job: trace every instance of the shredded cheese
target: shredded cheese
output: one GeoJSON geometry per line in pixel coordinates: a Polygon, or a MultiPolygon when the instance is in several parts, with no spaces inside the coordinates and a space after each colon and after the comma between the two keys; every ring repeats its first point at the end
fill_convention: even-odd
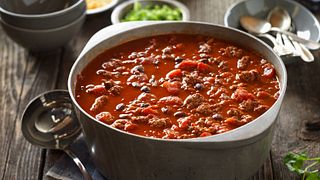
{"type": "Polygon", "coordinates": [[[112,0],[86,0],[87,5],[87,9],[94,9],[102,7],[112,2],[112,0]]]}

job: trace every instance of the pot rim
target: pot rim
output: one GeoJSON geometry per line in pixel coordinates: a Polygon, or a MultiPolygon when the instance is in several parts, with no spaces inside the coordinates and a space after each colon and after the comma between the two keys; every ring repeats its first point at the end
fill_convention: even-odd
{"type": "Polygon", "coordinates": [[[284,64],[281,59],[277,54],[273,52],[272,48],[266,44],[266,43],[250,34],[237,29],[216,24],[201,22],[191,21],[187,22],[179,21],[163,21],[161,22],[155,22],[148,24],[143,24],[140,26],[119,32],[114,35],[103,40],[97,44],[90,48],[84,53],[80,53],[80,55],[74,63],[70,71],[68,79],[68,91],[72,100],[75,105],[82,113],[95,122],[101,125],[118,132],[123,135],[127,135],[133,138],[136,138],[148,141],[152,141],[174,143],[224,143],[241,142],[251,140],[259,138],[258,136],[263,133],[271,127],[275,120],[267,126],[264,127],[262,131],[259,132],[249,133],[244,137],[234,139],[234,136],[231,134],[246,128],[255,122],[261,121],[262,118],[269,114],[271,110],[275,108],[275,106],[281,106],[282,101],[284,97],[287,85],[287,72],[284,64]],[[83,110],[76,100],[73,93],[72,86],[73,83],[72,78],[77,66],[80,62],[84,60],[83,57],[89,53],[92,49],[102,43],[108,39],[113,38],[132,31],[159,25],[160,24],[162,25],[179,24],[203,25],[210,26],[215,26],[219,28],[227,29],[248,37],[256,41],[257,41],[268,49],[269,53],[276,57],[278,62],[279,62],[281,71],[283,71],[282,83],[280,83],[280,95],[274,103],[268,110],[258,117],[252,121],[242,126],[229,131],[223,133],[205,137],[201,137],[184,139],[168,139],[154,138],[135,134],[124,131],[113,127],[97,120],[86,112],[87,111],[83,110]],[[223,139],[229,136],[228,140],[223,139]]]}

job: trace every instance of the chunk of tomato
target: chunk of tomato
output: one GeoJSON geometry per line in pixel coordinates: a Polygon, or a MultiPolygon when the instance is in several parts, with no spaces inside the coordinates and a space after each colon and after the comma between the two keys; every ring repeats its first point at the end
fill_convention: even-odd
{"type": "Polygon", "coordinates": [[[166,78],[171,79],[175,78],[176,77],[181,77],[182,76],[182,72],[181,69],[175,69],[167,73],[166,78]]]}
{"type": "Polygon", "coordinates": [[[212,68],[211,66],[202,62],[199,62],[197,68],[200,72],[204,73],[208,73],[211,72],[212,68]]]}
{"type": "Polygon", "coordinates": [[[179,92],[181,87],[181,83],[177,81],[171,82],[166,81],[166,82],[163,83],[163,87],[165,87],[169,93],[175,94],[179,92]]]}
{"type": "Polygon", "coordinates": [[[240,88],[239,88],[232,94],[231,98],[232,96],[232,99],[234,99],[241,102],[241,101],[251,99],[255,99],[255,97],[251,92],[250,94],[247,90],[240,88]]]}
{"type": "Polygon", "coordinates": [[[209,132],[204,132],[200,134],[200,137],[203,137],[209,136],[213,135],[209,132]]]}
{"type": "Polygon", "coordinates": [[[151,107],[147,107],[143,109],[142,108],[141,113],[145,115],[154,114],[158,114],[158,111],[154,109],[151,107]]]}
{"type": "Polygon", "coordinates": [[[176,66],[176,68],[184,70],[192,70],[197,68],[198,66],[198,62],[191,60],[185,60],[183,61],[176,66]]]}
{"type": "Polygon", "coordinates": [[[184,129],[186,129],[189,125],[191,121],[190,120],[188,117],[184,117],[186,118],[181,118],[177,120],[179,124],[179,128],[184,129]]]}
{"type": "Polygon", "coordinates": [[[129,122],[125,124],[124,129],[125,131],[129,131],[134,129],[138,127],[138,125],[130,122],[129,122]]]}

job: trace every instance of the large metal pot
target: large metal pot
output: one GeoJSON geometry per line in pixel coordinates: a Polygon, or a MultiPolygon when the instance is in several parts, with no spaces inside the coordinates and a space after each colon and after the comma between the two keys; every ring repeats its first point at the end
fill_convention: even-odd
{"type": "Polygon", "coordinates": [[[258,39],[246,33],[233,29],[217,25],[194,22],[163,22],[161,23],[152,23],[119,25],[116,32],[106,29],[101,31],[94,35],[78,58],[71,70],[68,82],[68,89],[73,102],[76,106],[78,117],[80,121],[85,139],[96,166],[101,173],[110,180],[171,180],[184,179],[197,180],[246,179],[251,176],[258,170],[268,157],[274,132],[274,128],[278,113],[285,93],[287,81],[287,76],[285,67],[280,58],[274,53],[270,47],[258,39]],[[279,98],[269,110],[255,120],[241,127],[226,133],[208,137],[178,140],[168,140],[145,137],[124,132],[109,126],[96,120],[83,110],[74,98],[75,94],[75,84],[77,80],[77,76],[89,62],[91,62],[97,55],[110,48],[134,39],[142,38],[148,36],[174,33],[183,33],[208,35],[229,41],[258,52],[275,66],[281,85],[281,92],[279,98]]]}

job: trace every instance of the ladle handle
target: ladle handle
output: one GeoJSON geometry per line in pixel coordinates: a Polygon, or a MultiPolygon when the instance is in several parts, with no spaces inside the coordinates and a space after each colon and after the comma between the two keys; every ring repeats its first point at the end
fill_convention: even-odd
{"type": "Polygon", "coordinates": [[[64,150],[66,154],[68,154],[73,160],[78,167],[83,176],[84,180],[92,180],[92,178],[84,166],[81,162],[80,160],[70,149],[66,148],[64,150]]]}
{"type": "Polygon", "coordinates": [[[296,34],[286,31],[280,29],[276,27],[272,27],[270,30],[272,31],[279,32],[286,35],[291,37],[292,39],[305,45],[308,49],[315,50],[319,49],[320,47],[320,43],[310,40],[307,40],[296,35],[296,34]]]}

